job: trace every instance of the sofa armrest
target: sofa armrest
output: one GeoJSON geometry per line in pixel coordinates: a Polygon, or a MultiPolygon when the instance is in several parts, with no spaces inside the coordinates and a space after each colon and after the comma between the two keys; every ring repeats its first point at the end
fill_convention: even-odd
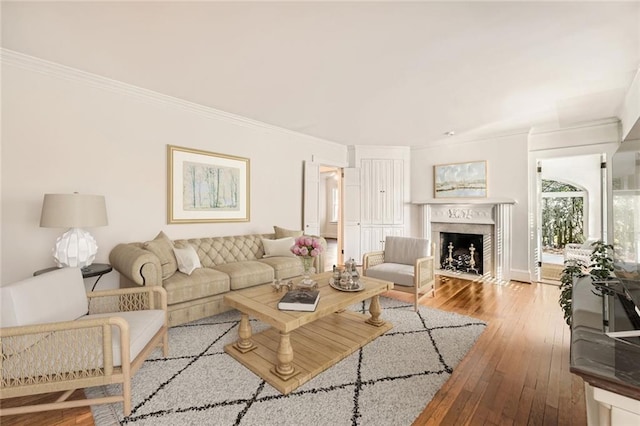
{"type": "Polygon", "coordinates": [[[158,257],[149,251],[130,243],[116,245],[109,254],[109,261],[113,268],[121,274],[121,281],[123,276],[130,282],[138,285],[149,286],[162,286],[162,269],[160,261],[158,257]]]}
{"type": "Polygon", "coordinates": [[[363,272],[363,275],[366,275],[366,270],[371,267],[375,266],[379,264],[384,263],[384,251],[375,251],[373,252],[365,253],[363,257],[363,264],[362,268],[363,272]]]}

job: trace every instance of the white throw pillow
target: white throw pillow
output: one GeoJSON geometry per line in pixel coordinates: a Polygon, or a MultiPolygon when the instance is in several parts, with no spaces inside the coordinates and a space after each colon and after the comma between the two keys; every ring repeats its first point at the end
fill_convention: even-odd
{"type": "Polygon", "coordinates": [[[270,257],[280,256],[291,257],[296,257],[291,251],[291,247],[295,245],[295,239],[292,237],[287,237],[273,240],[263,238],[262,240],[265,253],[264,256],[265,258],[270,257]]]}
{"type": "Polygon", "coordinates": [[[173,248],[178,266],[178,270],[183,273],[190,275],[195,269],[203,267],[202,266],[196,251],[193,246],[189,245],[182,248],[173,248]]]}

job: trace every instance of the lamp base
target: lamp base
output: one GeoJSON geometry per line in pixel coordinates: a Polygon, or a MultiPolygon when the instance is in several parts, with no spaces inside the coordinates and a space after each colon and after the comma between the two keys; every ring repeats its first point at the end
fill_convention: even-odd
{"type": "Polygon", "coordinates": [[[72,228],[57,239],[53,252],[54,259],[58,267],[85,267],[90,265],[95,259],[97,251],[97,243],[90,233],[79,228],[72,228]]]}

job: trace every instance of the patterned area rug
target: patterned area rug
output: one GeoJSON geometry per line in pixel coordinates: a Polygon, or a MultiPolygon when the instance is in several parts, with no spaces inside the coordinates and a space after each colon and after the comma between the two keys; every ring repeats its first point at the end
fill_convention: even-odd
{"type": "MultiPolygon", "coordinates": [[[[170,357],[162,359],[160,350],[143,365],[133,379],[132,414],[124,418],[121,404],[100,405],[92,407],[96,425],[247,425],[409,425],[418,416],[469,350],[486,327],[484,322],[468,317],[424,307],[415,312],[412,305],[381,296],[382,317],[394,325],[391,330],[316,377],[285,397],[224,352],[223,345],[236,340],[240,314],[234,311],[171,328],[169,332],[170,357]]],[[[118,390],[117,384],[86,389],[89,396],[111,394],[118,390]]],[[[255,333],[268,327],[263,323],[253,319],[252,328],[255,333]]],[[[351,308],[355,310],[367,309],[365,303],[351,308]]]]}

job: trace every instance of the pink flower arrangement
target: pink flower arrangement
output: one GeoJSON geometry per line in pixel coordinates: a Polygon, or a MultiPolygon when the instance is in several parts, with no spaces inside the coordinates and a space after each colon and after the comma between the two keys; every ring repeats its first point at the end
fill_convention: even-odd
{"type": "Polygon", "coordinates": [[[319,240],[312,237],[304,236],[296,238],[294,246],[291,247],[291,252],[298,256],[309,257],[316,257],[322,252],[323,248],[319,240]]]}

